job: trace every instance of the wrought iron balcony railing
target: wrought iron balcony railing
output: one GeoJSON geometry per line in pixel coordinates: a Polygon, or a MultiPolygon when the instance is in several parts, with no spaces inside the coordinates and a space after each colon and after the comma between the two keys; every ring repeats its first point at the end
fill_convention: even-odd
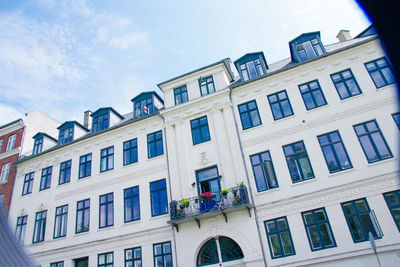
{"type": "Polygon", "coordinates": [[[203,196],[202,195],[178,201],[172,201],[170,204],[170,211],[171,221],[167,222],[177,227],[177,224],[192,220],[196,221],[200,228],[200,223],[199,219],[203,217],[207,217],[215,215],[215,213],[222,213],[227,221],[226,213],[234,210],[246,208],[249,210],[249,216],[251,207],[246,186],[243,185],[227,189],[227,194],[218,193],[210,195],[210,197],[203,196]]]}

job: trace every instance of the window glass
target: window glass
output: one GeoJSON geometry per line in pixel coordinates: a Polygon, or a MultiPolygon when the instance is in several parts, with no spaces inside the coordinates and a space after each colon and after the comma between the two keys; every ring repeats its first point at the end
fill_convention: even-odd
{"type": "Polygon", "coordinates": [[[304,212],[302,212],[303,221],[305,226],[306,232],[307,233],[310,245],[312,251],[319,250],[336,246],[336,245],[330,225],[329,221],[326,215],[325,208],[304,212]]]}
{"type": "Polygon", "coordinates": [[[62,162],[60,165],[60,169],[59,182],[60,185],[66,183],[70,182],[71,170],[71,160],[67,160],[69,161],[62,162]]]}
{"type": "Polygon", "coordinates": [[[42,212],[37,212],[35,217],[35,221],[33,237],[33,243],[36,243],[44,241],[45,237],[46,221],[47,215],[47,211],[40,211],[42,212]]]}
{"type": "Polygon", "coordinates": [[[333,132],[318,136],[318,138],[323,154],[330,173],[332,173],[352,168],[352,165],[346,151],[338,131],[333,132]]]}
{"type": "Polygon", "coordinates": [[[261,120],[259,114],[256,101],[252,99],[252,101],[239,105],[238,106],[239,113],[241,120],[243,130],[257,126],[261,124],[261,120]]]}
{"type": "Polygon", "coordinates": [[[193,145],[194,145],[205,142],[210,140],[210,136],[208,124],[207,116],[203,116],[203,117],[196,119],[190,121],[192,136],[193,145]]]}
{"type": "Polygon", "coordinates": [[[150,186],[151,208],[151,212],[153,217],[156,216],[169,213],[168,212],[168,204],[166,184],[166,179],[161,179],[163,180],[153,181],[155,182],[150,182],[150,186]]]}
{"type": "Polygon", "coordinates": [[[40,190],[44,190],[50,188],[51,184],[52,168],[52,166],[42,169],[42,173],[40,186],[40,190]]]}
{"type": "Polygon", "coordinates": [[[112,145],[111,147],[105,148],[101,150],[100,157],[100,172],[102,172],[113,169],[114,167],[114,149],[112,145]]]}
{"type": "Polygon", "coordinates": [[[326,105],[327,103],[317,80],[311,82],[300,85],[299,86],[300,91],[302,95],[303,100],[307,110],[326,105]]]}
{"type": "Polygon", "coordinates": [[[10,169],[10,167],[11,163],[7,163],[3,165],[1,171],[0,180],[0,184],[2,183],[6,183],[8,181],[8,177],[10,169]]]}
{"type": "Polygon", "coordinates": [[[264,222],[266,230],[271,256],[273,258],[278,258],[293,255],[295,255],[295,251],[286,217],[282,217],[277,219],[269,220],[264,222]]]}
{"type": "Polygon", "coordinates": [[[163,155],[163,148],[162,131],[158,131],[147,135],[148,153],[148,158],[157,157],[155,156],[163,155]]]}
{"type": "Polygon", "coordinates": [[[268,96],[268,101],[269,99],[270,106],[274,119],[275,120],[276,120],[293,115],[293,111],[290,104],[289,99],[287,95],[286,90],[273,94],[268,96]]]}
{"type": "Polygon", "coordinates": [[[396,225],[399,231],[400,231],[400,190],[396,190],[398,191],[395,191],[383,194],[385,199],[393,218],[396,225]]]}
{"type": "Polygon", "coordinates": [[[202,78],[202,76],[199,80],[199,84],[201,93],[202,96],[207,95],[211,93],[215,92],[215,90],[213,78],[212,76],[208,76],[210,77],[202,78]]]}
{"type": "Polygon", "coordinates": [[[275,172],[272,161],[269,151],[266,151],[250,156],[250,159],[257,188],[257,192],[264,191],[270,189],[279,187],[276,177],[275,172]]]}
{"type": "Polygon", "coordinates": [[[315,177],[304,145],[303,140],[295,143],[287,145],[283,147],[284,152],[292,180],[293,184],[294,183],[310,179],[315,177]]]}
{"type": "Polygon", "coordinates": [[[76,233],[86,232],[89,231],[90,208],[90,199],[85,199],[87,200],[78,201],[77,203],[76,222],[76,233]]]}
{"type": "Polygon", "coordinates": [[[83,178],[91,175],[91,168],[92,154],[90,153],[91,154],[87,154],[80,157],[79,170],[79,174],[78,179],[83,178]]]}
{"type": "Polygon", "coordinates": [[[396,81],[390,66],[387,61],[386,58],[382,58],[371,62],[365,63],[365,66],[369,73],[376,87],[377,88],[378,88],[391,84],[395,83],[396,81]]]}
{"type": "Polygon", "coordinates": [[[339,95],[339,96],[342,100],[362,93],[350,69],[340,72],[335,74],[331,74],[331,78],[339,95]]]}
{"type": "Polygon", "coordinates": [[[124,190],[124,215],[125,215],[124,220],[125,224],[127,222],[138,220],[140,219],[140,213],[139,192],[139,188],[140,187],[137,186],[125,189],[124,190]]]}
{"type": "Polygon", "coordinates": [[[101,195],[99,198],[99,228],[110,227],[108,226],[113,226],[114,222],[114,218],[113,197],[113,193],[107,193],[109,194],[101,195]]]}
{"type": "Polygon", "coordinates": [[[153,248],[154,266],[157,267],[173,267],[172,258],[171,246],[170,242],[163,242],[165,243],[153,244],[153,248]]]}
{"type": "Polygon", "coordinates": [[[68,207],[68,205],[65,205],[63,206],[57,207],[55,213],[54,233],[54,238],[66,237],[67,227],[68,207]]]}

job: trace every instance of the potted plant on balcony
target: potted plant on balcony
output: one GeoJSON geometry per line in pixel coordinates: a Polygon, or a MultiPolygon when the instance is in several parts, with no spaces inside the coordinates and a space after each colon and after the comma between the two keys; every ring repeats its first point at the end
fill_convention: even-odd
{"type": "Polygon", "coordinates": [[[213,209],[216,203],[214,199],[213,201],[213,194],[210,192],[206,192],[201,194],[200,193],[199,198],[201,201],[200,206],[200,212],[207,212],[213,209]]]}
{"type": "Polygon", "coordinates": [[[226,197],[229,192],[229,190],[227,189],[222,189],[221,191],[221,195],[226,198],[226,197]]]}
{"type": "Polygon", "coordinates": [[[181,206],[183,209],[189,207],[190,201],[187,199],[182,199],[181,204],[181,206]]]}

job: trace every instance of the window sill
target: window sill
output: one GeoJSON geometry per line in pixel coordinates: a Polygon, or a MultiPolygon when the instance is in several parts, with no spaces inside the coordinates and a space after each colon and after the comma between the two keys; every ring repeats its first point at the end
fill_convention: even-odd
{"type": "Polygon", "coordinates": [[[376,89],[378,92],[382,90],[384,90],[389,87],[391,86],[395,86],[396,88],[396,82],[394,83],[388,84],[378,88],[376,86],[376,89]]]}
{"type": "Polygon", "coordinates": [[[256,126],[255,126],[245,129],[242,128],[241,131],[242,133],[255,129],[260,128],[264,125],[262,123],[260,124],[256,126]]]}
{"type": "Polygon", "coordinates": [[[163,154],[149,158],[147,158],[147,161],[150,161],[158,159],[165,155],[166,154],[163,154]]]}
{"type": "Polygon", "coordinates": [[[97,229],[97,232],[99,232],[107,230],[114,229],[114,225],[110,226],[108,226],[100,228],[97,229]]]}
{"type": "Polygon", "coordinates": [[[141,221],[141,219],[138,219],[138,220],[127,222],[125,222],[121,225],[124,226],[128,226],[140,223],[141,221]]]}
{"type": "Polygon", "coordinates": [[[329,173],[328,176],[329,177],[338,176],[336,175],[344,174],[356,171],[357,170],[354,167],[340,171],[338,171],[333,173],[329,173]]]}
{"type": "Polygon", "coordinates": [[[282,122],[283,121],[289,120],[296,117],[296,114],[294,114],[292,115],[275,120],[273,117],[273,124],[282,122]]]}
{"type": "Polygon", "coordinates": [[[101,175],[109,173],[115,170],[115,168],[111,168],[113,169],[110,169],[102,171],[99,172],[99,175],[101,175]]]}
{"type": "Polygon", "coordinates": [[[74,235],[72,236],[77,237],[83,235],[89,234],[90,232],[90,230],[89,230],[87,231],[86,231],[78,233],[74,233],[74,235]]]}
{"type": "Polygon", "coordinates": [[[1,185],[5,184],[9,181],[1,181],[0,184],[1,185]]]}
{"type": "Polygon", "coordinates": [[[210,143],[214,143],[212,141],[212,139],[205,141],[195,144],[191,143],[193,144],[193,147],[199,147],[204,144],[210,143]]]}
{"type": "Polygon", "coordinates": [[[292,182],[291,186],[295,186],[303,184],[312,182],[317,180],[319,179],[315,177],[313,178],[309,178],[311,179],[304,180],[294,183],[292,182]]]}
{"type": "Polygon", "coordinates": [[[66,186],[66,185],[70,184],[71,181],[61,184],[57,184],[56,188],[57,186],[57,188],[66,186]]]}
{"type": "Polygon", "coordinates": [[[324,105],[310,109],[306,109],[306,113],[309,113],[314,111],[319,110],[326,108],[328,108],[331,106],[328,104],[326,104],[324,105]]]}
{"type": "Polygon", "coordinates": [[[374,162],[370,163],[369,162],[367,166],[370,167],[377,165],[387,163],[385,162],[397,161],[397,157],[396,156],[392,156],[394,157],[389,158],[374,162]]]}
{"type": "Polygon", "coordinates": [[[91,178],[93,176],[89,175],[91,176],[87,176],[80,178],[78,178],[77,181],[84,181],[91,178]]]}
{"type": "Polygon", "coordinates": [[[365,94],[361,92],[360,94],[348,97],[344,99],[340,99],[340,97],[339,95],[340,102],[352,101],[350,100],[354,99],[364,96],[365,94]]]}
{"type": "Polygon", "coordinates": [[[279,191],[280,189],[280,187],[276,187],[278,188],[274,188],[258,192],[258,191],[254,194],[257,196],[265,194],[269,192],[279,191]]]}
{"type": "Polygon", "coordinates": [[[151,220],[160,220],[158,219],[163,218],[170,217],[170,214],[168,213],[164,214],[155,216],[152,216],[148,219],[151,220]]]}
{"type": "Polygon", "coordinates": [[[125,165],[123,163],[122,167],[125,168],[131,167],[139,164],[139,161],[135,161],[137,162],[133,162],[125,165]]]}

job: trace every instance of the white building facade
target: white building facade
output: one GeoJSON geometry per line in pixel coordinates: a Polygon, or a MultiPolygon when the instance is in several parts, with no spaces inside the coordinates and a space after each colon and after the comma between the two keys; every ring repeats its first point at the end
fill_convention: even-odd
{"type": "Polygon", "coordinates": [[[400,248],[400,202],[398,158],[399,118],[395,82],[379,40],[375,35],[360,36],[324,47],[318,32],[301,35],[289,43],[291,58],[269,65],[262,52],[248,54],[233,62],[240,76],[235,76],[231,69],[232,61],[225,59],[158,84],[164,95],[164,101],[154,92],[143,93],[133,99],[133,113],[123,116],[111,108],[102,108],[91,114],[92,126],[69,122],[60,126],[59,145],[19,160],[9,218],[18,239],[41,266],[311,266],[377,266],[377,260],[370,246],[369,232],[374,238],[382,266],[395,266],[400,248]],[[79,127],[81,135],[69,138],[65,137],[71,127],[79,127]]]}

